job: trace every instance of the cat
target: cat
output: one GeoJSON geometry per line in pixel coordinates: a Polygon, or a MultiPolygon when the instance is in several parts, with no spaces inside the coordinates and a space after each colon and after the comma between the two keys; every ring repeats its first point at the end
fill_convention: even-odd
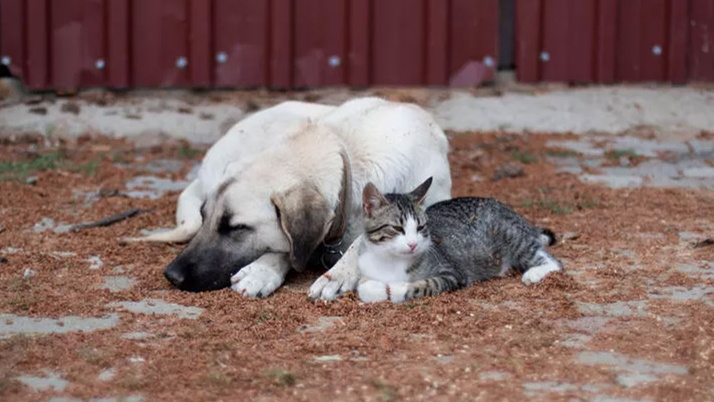
{"type": "Polygon", "coordinates": [[[521,273],[524,284],[538,283],[550,272],[562,270],[562,264],[544,249],[556,241],[552,231],[534,226],[506,205],[494,199],[472,197],[456,198],[436,203],[425,209],[423,202],[432,181],[430,177],[409,194],[381,194],[373,184],[368,183],[363,190],[364,233],[358,259],[361,278],[356,291],[363,302],[391,301],[396,303],[463,288],[475,282],[506,275],[512,268],[521,273]]]}

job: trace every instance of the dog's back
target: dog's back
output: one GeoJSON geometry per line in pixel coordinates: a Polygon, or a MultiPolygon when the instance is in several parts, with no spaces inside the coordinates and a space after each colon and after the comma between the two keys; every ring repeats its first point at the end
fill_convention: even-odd
{"type": "Polygon", "coordinates": [[[245,118],[232,127],[218,142],[211,147],[205,156],[199,173],[199,177],[204,193],[210,193],[222,180],[227,168],[231,163],[241,161],[259,153],[276,144],[290,135],[302,124],[309,119],[315,119],[335,109],[336,107],[296,101],[288,101],[255,113],[245,118]]]}
{"type": "Polygon", "coordinates": [[[444,133],[429,113],[415,105],[388,101],[378,98],[361,98],[349,101],[320,117],[319,122],[336,128],[336,132],[348,149],[355,163],[365,162],[370,164],[368,169],[355,168],[353,181],[357,199],[361,190],[368,181],[380,182],[386,191],[399,190],[415,187],[429,177],[434,176],[434,184],[426,201],[427,205],[450,198],[451,184],[450,171],[446,157],[448,150],[448,142],[444,133]],[[367,177],[363,174],[379,175],[381,170],[383,177],[367,177]]]}

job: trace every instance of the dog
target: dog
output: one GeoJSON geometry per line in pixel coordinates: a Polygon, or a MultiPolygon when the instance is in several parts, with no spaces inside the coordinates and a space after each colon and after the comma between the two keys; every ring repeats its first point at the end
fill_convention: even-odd
{"type": "MultiPolygon", "coordinates": [[[[258,112],[237,123],[205,155],[197,178],[179,196],[176,216],[177,226],[172,230],[129,240],[163,242],[189,242],[164,271],[166,277],[178,290],[205,291],[229,287],[246,297],[266,297],[280,287],[290,269],[301,271],[309,264],[321,261],[327,266],[332,266],[358,237],[362,227],[361,190],[368,181],[374,183],[381,192],[403,192],[409,190],[430,176],[434,176],[434,185],[426,201],[427,205],[451,198],[451,177],[447,158],[448,142],[443,132],[429,114],[415,105],[391,102],[378,98],[359,98],[336,107],[300,102],[286,102],[258,112]]],[[[311,297],[332,298],[356,285],[356,264],[352,267],[338,264],[315,283],[310,292],[311,297]]]]}

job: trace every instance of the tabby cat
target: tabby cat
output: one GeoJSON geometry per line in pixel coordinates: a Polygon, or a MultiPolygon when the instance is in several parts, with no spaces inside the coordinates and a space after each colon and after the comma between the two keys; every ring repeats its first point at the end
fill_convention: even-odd
{"type": "Polygon", "coordinates": [[[409,194],[382,194],[370,182],[363,190],[363,205],[365,216],[365,229],[358,260],[361,276],[357,291],[362,301],[371,302],[390,300],[395,303],[463,288],[473,283],[504,275],[512,269],[522,274],[522,280],[526,285],[540,282],[548,273],[562,269],[561,263],[546,251],[545,247],[554,243],[555,239],[552,231],[535,227],[507,206],[494,199],[469,197],[446,200],[424,209],[423,201],[433,179],[429,178],[409,194]]]}

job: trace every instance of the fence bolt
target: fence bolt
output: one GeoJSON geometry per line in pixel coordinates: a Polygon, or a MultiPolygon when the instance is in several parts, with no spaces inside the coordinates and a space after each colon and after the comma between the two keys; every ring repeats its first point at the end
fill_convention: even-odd
{"type": "Polygon", "coordinates": [[[188,64],[187,58],[182,56],[178,58],[176,62],[176,66],[180,69],[185,69],[188,64]]]}
{"type": "Polygon", "coordinates": [[[337,67],[340,66],[341,62],[341,60],[339,56],[333,55],[328,58],[328,62],[329,66],[333,67],[337,67]]]}
{"type": "Polygon", "coordinates": [[[485,58],[484,56],[483,62],[486,66],[492,68],[495,66],[495,62],[493,58],[490,56],[486,56],[485,58]]]}
{"type": "Polygon", "coordinates": [[[543,50],[540,54],[540,60],[543,62],[547,62],[550,60],[550,56],[548,52],[544,51],[543,50]]]}
{"type": "Polygon", "coordinates": [[[218,52],[216,56],[216,61],[219,63],[225,63],[228,59],[228,57],[226,53],[224,52],[218,52]]]}
{"type": "Polygon", "coordinates": [[[661,46],[657,45],[655,45],[654,47],[653,45],[652,52],[653,54],[659,56],[662,54],[662,50],[661,46]]]}
{"type": "Polygon", "coordinates": [[[95,67],[100,70],[104,69],[105,65],[105,61],[102,59],[98,59],[95,63],[95,67]]]}
{"type": "Polygon", "coordinates": [[[6,66],[11,64],[11,57],[9,56],[2,56],[2,58],[0,60],[1,63],[6,66]]]}

